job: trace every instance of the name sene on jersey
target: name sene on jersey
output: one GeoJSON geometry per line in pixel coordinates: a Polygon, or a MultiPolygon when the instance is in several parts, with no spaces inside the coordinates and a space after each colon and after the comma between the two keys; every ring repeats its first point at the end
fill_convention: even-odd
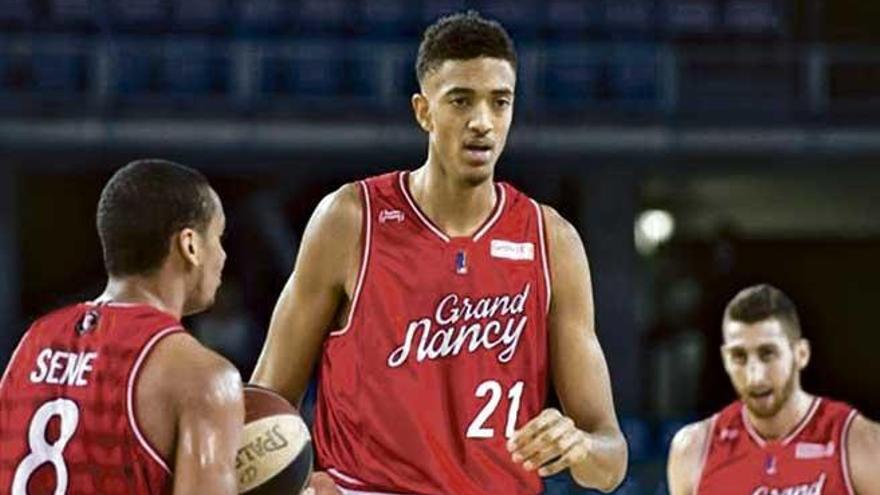
{"type": "Polygon", "coordinates": [[[37,355],[33,371],[29,375],[30,382],[37,384],[42,383],[75,387],[83,387],[88,385],[88,378],[93,369],[93,362],[98,356],[98,352],[71,352],[46,348],[37,355]]]}
{"type": "Polygon", "coordinates": [[[527,327],[528,317],[525,313],[526,304],[530,294],[531,284],[527,282],[518,293],[484,297],[476,299],[454,293],[447,294],[439,300],[432,316],[424,316],[411,320],[407,325],[404,341],[388,355],[387,363],[392,369],[401,366],[412,356],[418,362],[433,360],[459,355],[464,349],[471,354],[481,350],[491,350],[500,346],[496,358],[500,363],[507,363],[515,356],[520,338],[527,327]]]}

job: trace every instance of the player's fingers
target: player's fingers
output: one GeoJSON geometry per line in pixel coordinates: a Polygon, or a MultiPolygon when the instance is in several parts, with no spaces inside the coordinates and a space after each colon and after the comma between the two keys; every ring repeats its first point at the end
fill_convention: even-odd
{"type": "Polygon", "coordinates": [[[540,414],[525,425],[519,430],[515,432],[513,436],[508,442],[508,450],[513,452],[519,447],[528,443],[531,438],[556,422],[562,417],[561,413],[555,409],[551,408],[545,410],[540,414]]]}
{"type": "Polygon", "coordinates": [[[539,454],[554,456],[559,455],[559,442],[567,433],[575,429],[573,421],[569,418],[561,418],[533,437],[526,443],[513,452],[513,458],[514,462],[531,461],[532,467],[526,466],[527,469],[537,468],[542,462],[532,459],[539,454]]]}
{"type": "Polygon", "coordinates": [[[575,441],[558,459],[541,467],[538,471],[539,476],[546,477],[554,475],[568,468],[581,461],[586,454],[586,448],[582,442],[575,441]]]}
{"type": "Polygon", "coordinates": [[[580,438],[580,432],[570,429],[568,429],[558,438],[545,448],[538,452],[524,463],[524,467],[529,470],[536,469],[554,460],[563,456],[576,445],[580,438]]]}

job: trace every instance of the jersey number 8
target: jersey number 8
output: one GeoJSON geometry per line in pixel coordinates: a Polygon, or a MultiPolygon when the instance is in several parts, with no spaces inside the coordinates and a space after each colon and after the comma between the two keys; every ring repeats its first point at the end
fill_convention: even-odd
{"type": "Polygon", "coordinates": [[[53,495],[63,495],[67,492],[68,480],[68,471],[63,456],[63,451],[77,429],[79,418],[79,410],[77,405],[73,400],[61,398],[45,403],[37,409],[31,420],[28,432],[28,439],[30,450],[29,454],[20,462],[15,472],[12,485],[11,495],[27,495],[27,484],[33,473],[41,466],[46,463],[51,463],[56,471],[56,487],[53,495]],[[50,420],[57,415],[60,419],[60,435],[54,443],[50,444],[46,442],[46,433],[50,420]]]}

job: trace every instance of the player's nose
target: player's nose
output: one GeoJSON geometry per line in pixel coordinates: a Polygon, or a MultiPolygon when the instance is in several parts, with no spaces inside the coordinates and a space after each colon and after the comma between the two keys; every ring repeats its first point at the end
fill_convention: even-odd
{"type": "Polygon", "coordinates": [[[472,116],[468,123],[468,128],[476,133],[480,135],[484,135],[491,131],[493,127],[491,116],[491,112],[487,104],[484,102],[475,106],[472,116]]]}
{"type": "Polygon", "coordinates": [[[752,386],[763,385],[766,381],[766,367],[757,359],[750,359],[746,367],[746,371],[747,385],[752,386]]]}

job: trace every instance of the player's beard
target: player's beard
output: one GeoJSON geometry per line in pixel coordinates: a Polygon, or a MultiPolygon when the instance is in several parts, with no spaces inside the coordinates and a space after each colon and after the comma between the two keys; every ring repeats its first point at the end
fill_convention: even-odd
{"type": "Polygon", "coordinates": [[[747,390],[740,392],[740,397],[752,415],[758,418],[766,419],[773,417],[780,412],[783,407],[788,403],[794,393],[796,381],[796,373],[794,360],[792,360],[789,376],[781,389],[777,391],[774,390],[771,394],[773,398],[772,402],[766,406],[759,405],[754,403],[754,399],[751,398],[747,390]]]}

